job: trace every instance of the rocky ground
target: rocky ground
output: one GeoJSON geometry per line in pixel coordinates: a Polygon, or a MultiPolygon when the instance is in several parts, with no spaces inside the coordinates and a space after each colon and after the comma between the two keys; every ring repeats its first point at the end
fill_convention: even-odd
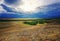
{"type": "MultiPolygon", "coordinates": [[[[3,22],[4,23],[0,22],[0,27],[6,27],[6,28],[2,28],[0,29],[0,41],[60,41],[60,24],[58,24],[56,25],[56,24],[46,24],[45,26],[44,24],[39,24],[34,26],[24,26],[22,24],[18,25],[19,24],[19,22],[3,22]],[[22,26],[21,26],[22,25],[22,26]]],[[[21,23],[21,22],[20,22],[21,23]]]]}

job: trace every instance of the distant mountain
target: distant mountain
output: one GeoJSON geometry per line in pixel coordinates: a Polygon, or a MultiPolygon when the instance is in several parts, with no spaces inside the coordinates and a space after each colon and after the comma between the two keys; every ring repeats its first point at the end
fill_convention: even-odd
{"type": "Polygon", "coordinates": [[[5,13],[0,13],[0,18],[45,18],[43,19],[52,18],[60,18],[60,3],[56,3],[52,4],[45,6],[38,7],[38,8],[40,11],[40,12],[33,14],[26,14],[19,12],[18,12],[14,9],[4,5],[5,4],[1,4],[1,5],[3,8],[3,10],[4,8],[7,12],[5,13]],[[14,12],[14,15],[13,13],[9,14],[11,13],[6,13],[8,12],[14,12]]]}

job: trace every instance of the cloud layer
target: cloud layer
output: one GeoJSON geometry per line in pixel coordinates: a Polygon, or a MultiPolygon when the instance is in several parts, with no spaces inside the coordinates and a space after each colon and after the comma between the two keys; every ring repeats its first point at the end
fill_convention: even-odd
{"type": "MultiPolygon", "coordinates": [[[[41,6],[49,5],[55,3],[60,2],[60,0],[38,0],[41,2],[39,3],[40,5],[41,6]]],[[[1,4],[4,4],[9,7],[14,8],[17,12],[21,12],[21,9],[20,11],[18,7],[20,7],[18,6],[23,4],[18,4],[17,6],[13,3],[12,2],[13,5],[6,4],[4,1],[5,0],[0,0],[0,4],[1,4]]],[[[6,11],[1,7],[1,5],[0,6],[0,12],[2,11],[6,11]]],[[[34,2],[35,0],[32,1],[34,2]]],[[[31,0],[29,0],[29,1],[30,1],[31,0]]]]}

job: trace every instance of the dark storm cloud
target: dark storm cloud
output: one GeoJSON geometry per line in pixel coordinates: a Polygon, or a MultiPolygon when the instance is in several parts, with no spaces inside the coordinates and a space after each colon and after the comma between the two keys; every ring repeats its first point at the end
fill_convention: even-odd
{"type": "MultiPolygon", "coordinates": [[[[47,0],[45,0],[45,3],[44,4],[53,3],[48,5],[49,5],[43,6],[44,8],[40,8],[40,12],[37,13],[36,14],[26,14],[24,13],[21,15],[21,13],[19,12],[14,14],[11,14],[7,12],[15,12],[9,7],[9,5],[6,5],[6,4],[9,4],[12,5],[12,4],[15,4],[15,2],[17,2],[17,0],[15,1],[15,0],[4,0],[6,4],[1,4],[1,6],[3,10],[7,11],[6,13],[0,13],[0,18],[57,18],[57,17],[60,18],[60,0],[58,0],[56,1],[56,0],[53,1],[53,0],[51,0],[49,2],[47,0]],[[56,2],[55,4],[54,2],[56,2]],[[51,9],[50,7],[52,7],[51,9]],[[42,10],[42,13],[41,10],[42,10]],[[58,3],[59,2],[59,3],[58,3]],[[7,13],[8,13],[8,14],[7,13]]],[[[12,8],[14,7],[13,5],[12,8]]],[[[15,6],[17,8],[16,5],[15,6]]],[[[0,8],[1,9],[1,8],[0,8]]],[[[17,11],[16,11],[17,12],[17,11]]]]}
{"type": "Polygon", "coordinates": [[[21,0],[4,0],[5,3],[10,5],[12,4],[16,4],[21,0]]]}

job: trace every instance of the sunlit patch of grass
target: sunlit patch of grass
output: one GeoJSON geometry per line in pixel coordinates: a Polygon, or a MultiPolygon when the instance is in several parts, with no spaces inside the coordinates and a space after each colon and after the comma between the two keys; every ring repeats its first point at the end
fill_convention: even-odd
{"type": "Polygon", "coordinates": [[[25,20],[24,24],[35,25],[39,24],[43,24],[46,23],[44,19],[37,19],[34,21],[30,21],[32,22],[26,21],[25,20]]]}

